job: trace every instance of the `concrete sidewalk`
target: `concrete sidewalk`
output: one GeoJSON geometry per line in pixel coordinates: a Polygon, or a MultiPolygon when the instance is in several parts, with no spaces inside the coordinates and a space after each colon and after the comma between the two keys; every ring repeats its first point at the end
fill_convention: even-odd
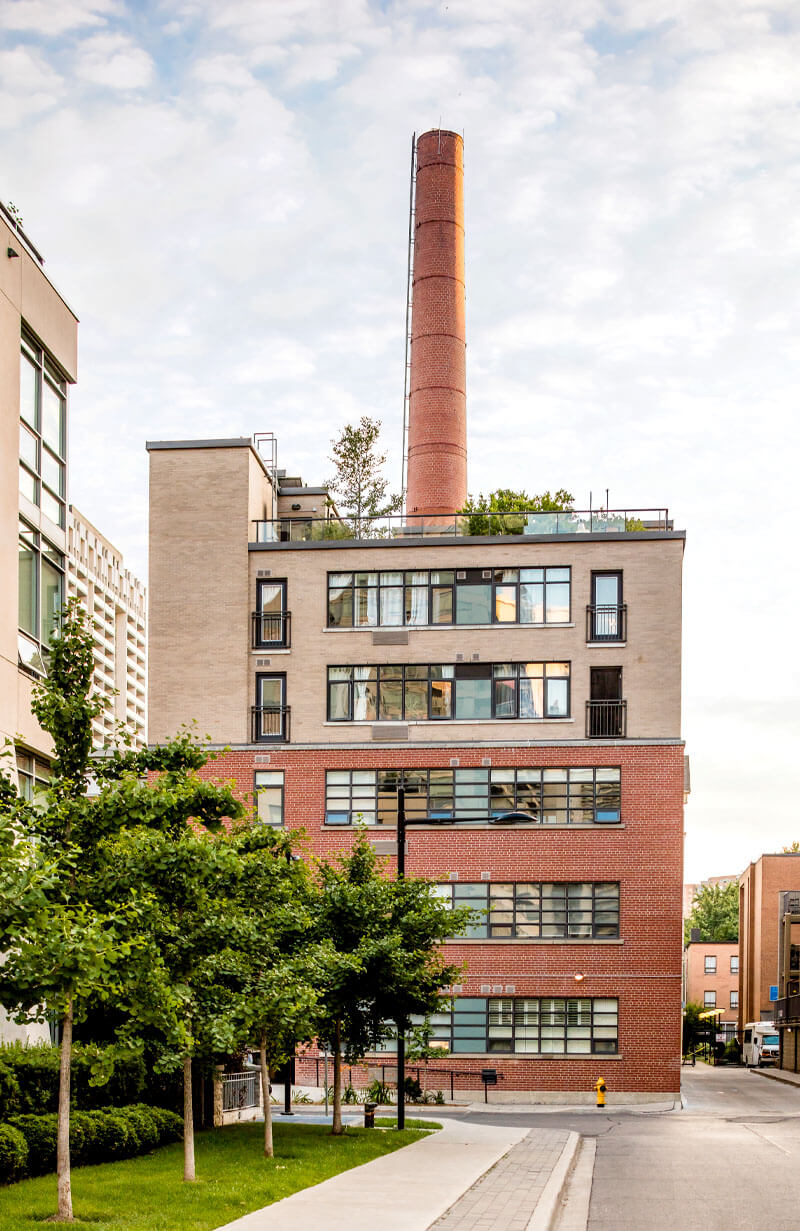
{"type": "MultiPolygon", "coordinates": [[[[225,1225],[226,1231],[317,1231],[374,1231],[425,1231],[510,1150],[530,1134],[528,1127],[489,1126],[443,1119],[444,1127],[429,1136],[390,1154],[348,1171],[225,1225]]],[[[537,1136],[560,1139],[549,1143],[555,1163],[569,1134],[535,1130],[537,1136]]]]}

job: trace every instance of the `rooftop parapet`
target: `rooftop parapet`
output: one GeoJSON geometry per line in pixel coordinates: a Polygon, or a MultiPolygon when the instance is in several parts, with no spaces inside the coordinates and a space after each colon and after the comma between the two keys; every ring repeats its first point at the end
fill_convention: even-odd
{"type": "Polygon", "coordinates": [[[385,540],[436,539],[459,537],[533,537],[601,535],[669,534],[674,528],[666,508],[577,511],[456,514],[450,522],[444,522],[441,515],[392,515],[373,518],[363,517],[354,521],[306,517],[254,521],[254,541],[260,544],[291,542],[331,542],[385,540]]]}

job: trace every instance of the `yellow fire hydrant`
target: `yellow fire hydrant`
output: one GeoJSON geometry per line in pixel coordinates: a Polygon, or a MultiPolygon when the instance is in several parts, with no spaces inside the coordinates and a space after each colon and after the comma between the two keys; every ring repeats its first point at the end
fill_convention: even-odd
{"type": "Polygon", "coordinates": [[[599,1077],[595,1083],[595,1087],[597,1098],[597,1107],[602,1109],[605,1105],[606,1084],[603,1078],[599,1077]]]}

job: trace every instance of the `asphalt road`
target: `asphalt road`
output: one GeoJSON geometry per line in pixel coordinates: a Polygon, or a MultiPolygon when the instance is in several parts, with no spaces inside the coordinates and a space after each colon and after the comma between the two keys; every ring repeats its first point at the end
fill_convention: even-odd
{"type": "MultiPolygon", "coordinates": [[[[740,1069],[698,1067],[683,1070],[684,1109],[668,1112],[646,1112],[621,1107],[608,1114],[594,1109],[508,1116],[509,1123],[571,1128],[586,1137],[597,1138],[591,1188],[586,1183],[582,1208],[588,1203],[588,1224],[584,1212],[579,1223],[590,1231],[663,1231],[800,1231],[800,1090],[740,1069]]],[[[569,1192],[564,1224],[579,1225],[569,1218],[570,1205],[579,1206],[582,1194],[569,1192]]],[[[480,1113],[472,1112],[470,1120],[481,1119],[480,1113]]],[[[498,1124],[497,1112],[490,1121],[498,1124]]]]}

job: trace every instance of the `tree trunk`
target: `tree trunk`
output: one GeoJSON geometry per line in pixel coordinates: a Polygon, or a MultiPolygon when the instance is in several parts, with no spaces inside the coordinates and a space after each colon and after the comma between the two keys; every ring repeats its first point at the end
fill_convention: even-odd
{"type": "Polygon", "coordinates": [[[332,1135],[339,1135],[343,1133],[341,1104],[342,1086],[341,1043],[341,1026],[338,1020],[336,1024],[333,1045],[333,1093],[332,1116],[332,1135]]]}
{"type": "Polygon", "coordinates": [[[270,1075],[266,1057],[266,1035],[262,1032],[260,1039],[260,1064],[262,1097],[264,1113],[264,1156],[270,1158],[274,1156],[273,1131],[270,1091],[270,1075]]]}
{"type": "Polygon", "coordinates": [[[57,1140],[57,1189],[58,1199],[56,1221],[73,1221],[71,1186],[70,1148],[69,1140],[70,1124],[71,1053],[73,1026],[73,1003],[71,995],[67,1000],[66,1012],[62,1023],[60,1065],[57,1140]]]}
{"type": "Polygon", "coordinates": [[[196,1180],[195,1167],[193,1110],[192,1091],[192,1059],[188,1053],[184,1058],[183,1064],[184,1080],[184,1169],[183,1180],[187,1182],[196,1180]]]}

